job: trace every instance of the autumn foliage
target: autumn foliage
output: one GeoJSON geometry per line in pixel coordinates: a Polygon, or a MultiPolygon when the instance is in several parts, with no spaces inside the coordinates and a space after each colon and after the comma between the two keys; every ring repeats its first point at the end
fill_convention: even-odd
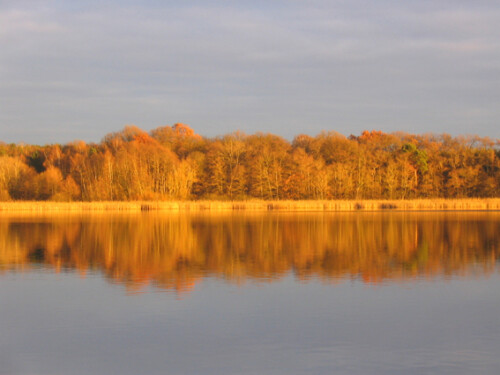
{"type": "Polygon", "coordinates": [[[202,138],[185,124],[155,128],[149,133],[134,126],[127,126],[122,131],[106,135],[99,144],[87,144],[81,141],[62,145],[46,145],[0,144],[0,200],[106,201],[207,199],[212,200],[228,200],[261,199],[265,200],[386,199],[447,198],[473,198],[500,197],[500,142],[475,136],[417,135],[402,133],[387,134],[379,131],[365,131],[359,136],[346,137],[336,132],[324,132],[316,136],[298,135],[291,143],[276,135],[259,133],[248,135],[238,132],[215,138],[202,138]]]}

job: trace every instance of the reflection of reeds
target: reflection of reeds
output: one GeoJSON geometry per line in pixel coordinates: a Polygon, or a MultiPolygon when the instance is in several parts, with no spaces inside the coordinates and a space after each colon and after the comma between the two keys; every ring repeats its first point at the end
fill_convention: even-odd
{"type": "Polygon", "coordinates": [[[58,212],[115,211],[137,212],[144,211],[231,211],[237,210],[254,211],[365,211],[392,210],[414,211],[423,210],[500,210],[500,198],[480,199],[428,199],[406,200],[336,200],[314,201],[261,201],[257,200],[241,201],[155,201],[113,202],[23,202],[19,201],[9,202],[1,202],[0,211],[58,212]]]}

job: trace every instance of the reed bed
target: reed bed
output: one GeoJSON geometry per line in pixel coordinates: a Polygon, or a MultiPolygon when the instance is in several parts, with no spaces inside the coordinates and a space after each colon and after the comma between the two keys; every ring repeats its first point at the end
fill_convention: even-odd
{"type": "Polygon", "coordinates": [[[22,201],[0,202],[0,211],[45,212],[104,212],[111,211],[115,212],[166,211],[232,211],[236,210],[255,211],[383,211],[391,210],[408,211],[428,211],[435,210],[444,211],[448,210],[452,211],[473,210],[481,211],[492,210],[500,210],[500,198],[493,198],[489,199],[427,199],[405,200],[336,200],[312,201],[308,200],[298,201],[263,201],[259,200],[239,201],[135,201],[129,202],[121,201],[99,202],[61,202],[39,201],[22,201]]]}

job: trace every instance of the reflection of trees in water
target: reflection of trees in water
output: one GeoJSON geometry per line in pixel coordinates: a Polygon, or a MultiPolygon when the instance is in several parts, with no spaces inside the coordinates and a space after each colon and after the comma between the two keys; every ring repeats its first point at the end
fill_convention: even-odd
{"type": "Polygon", "coordinates": [[[249,279],[271,280],[291,271],[302,279],[316,277],[328,280],[350,277],[372,282],[388,279],[408,279],[440,275],[461,275],[476,272],[482,273],[494,271],[500,252],[500,214],[491,213],[443,214],[436,213],[346,214],[232,214],[218,215],[135,215],[43,218],[3,218],[0,222],[0,266],[23,270],[38,264],[50,265],[57,270],[68,268],[84,273],[90,270],[102,271],[111,279],[135,288],[150,282],[161,288],[181,291],[188,290],[197,280],[206,275],[213,275],[240,282],[249,279]]]}

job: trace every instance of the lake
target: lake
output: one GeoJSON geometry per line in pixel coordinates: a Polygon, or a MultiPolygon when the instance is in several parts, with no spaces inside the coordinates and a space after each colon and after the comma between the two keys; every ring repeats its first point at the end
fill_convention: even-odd
{"type": "Polygon", "coordinates": [[[0,215],[0,375],[75,374],[472,374],[497,374],[500,368],[500,212],[445,212],[253,213],[189,214],[148,212],[135,214],[87,214],[27,215],[5,214],[0,215]]]}

